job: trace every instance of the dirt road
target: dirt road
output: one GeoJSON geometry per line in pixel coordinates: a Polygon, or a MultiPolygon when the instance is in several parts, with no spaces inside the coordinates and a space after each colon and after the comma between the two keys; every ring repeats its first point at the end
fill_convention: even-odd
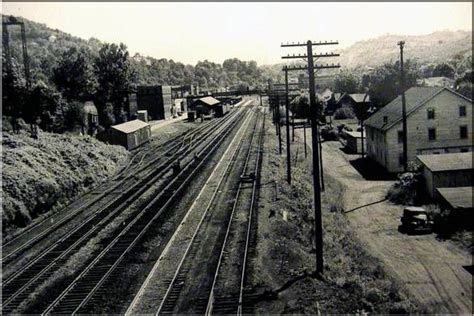
{"type": "Polygon", "coordinates": [[[344,153],[339,142],[328,142],[323,144],[324,171],[332,174],[343,183],[346,188],[344,199],[345,210],[359,237],[371,253],[383,261],[388,271],[400,280],[418,301],[426,305],[434,313],[472,314],[472,275],[463,267],[472,265],[472,257],[448,242],[443,242],[436,240],[435,235],[408,236],[399,232],[398,227],[403,207],[384,201],[384,196],[393,181],[366,181],[350,162],[358,157],[344,153]]]}

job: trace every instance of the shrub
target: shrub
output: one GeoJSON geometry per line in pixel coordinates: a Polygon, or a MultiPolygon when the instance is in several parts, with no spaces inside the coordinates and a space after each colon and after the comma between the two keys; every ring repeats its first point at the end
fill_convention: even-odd
{"type": "Polygon", "coordinates": [[[338,120],[343,119],[350,119],[355,118],[355,114],[352,108],[348,106],[344,106],[346,107],[342,107],[336,110],[334,114],[334,119],[338,120]]]}
{"type": "Polygon", "coordinates": [[[418,205],[422,202],[423,194],[423,188],[422,177],[420,173],[407,172],[399,175],[399,179],[389,190],[386,196],[388,200],[396,204],[409,205],[418,205]]]}

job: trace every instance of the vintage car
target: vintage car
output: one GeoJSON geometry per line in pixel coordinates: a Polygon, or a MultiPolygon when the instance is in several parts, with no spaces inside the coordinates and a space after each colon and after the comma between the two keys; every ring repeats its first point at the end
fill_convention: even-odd
{"type": "Polygon", "coordinates": [[[429,213],[424,210],[426,209],[419,207],[406,207],[403,212],[403,215],[401,219],[401,224],[402,222],[401,228],[404,232],[411,233],[431,233],[433,229],[433,221],[429,213]]]}

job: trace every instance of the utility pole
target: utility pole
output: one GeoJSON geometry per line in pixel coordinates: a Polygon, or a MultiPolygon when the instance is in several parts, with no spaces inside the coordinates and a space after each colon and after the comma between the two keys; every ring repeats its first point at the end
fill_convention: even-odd
{"type": "Polygon", "coordinates": [[[323,258],[323,246],[322,223],[321,197],[319,149],[318,114],[318,105],[316,101],[315,88],[315,69],[338,68],[341,66],[333,64],[319,65],[314,65],[314,58],[339,56],[339,54],[330,53],[313,55],[312,46],[321,45],[334,45],[339,43],[330,41],[312,43],[309,39],[306,43],[292,43],[282,44],[281,47],[302,47],[306,46],[307,51],[307,55],[290,55],[282,57],[283,59],[288,58],[299,58],[303,59],[307,58],[307,66],[302,67],[300,66],[287,67],[288,70],[307,70],[309,77],[310,103],[310,113],[312,137],[312,147],[313,153],[312,157],[313,173],[313,184],[315,221],[314,225],[315,235],[316,259],[316,274],[322,274],[324,265],[323,258]]]}
{"type": "Polygon", "coordinates": [[[404,171],[407,172],[408,168],[408,160],[407,127],[406,107],[405,92],[405,78],[404,71],[403,50],[405,42],[403,41],[399,41],[398,44],[400,47],[400,61],[401,83],[402,105],[402,111],[403,141],[403,159],[404,171]]]}
{"type": "Polygon", "coordinates": [[[289,117],[289,97],[288,76],[288,70],[286,66],[283,69],[285,73],[285,93],[286,91],[285,97],[286,119],[286,139],[287,147],[286,145],[287,161],[287,180],[288,184],[291,184],[291,160],[290,145],[291,147],[290,140],[290,131],[289,126],[290,122],[289,117]]]}
{"type": "MultiPolygon", "coordinates": [[[[9,75],[12,75],[12,68],[10,47],[9,40],[8,26],[20,26],[21,30],[22,49],[25,78],[26,86],[28,92],[31,88],[31,80],[29,64],[29,58],[27,48],[25,27],[24,23],[18,20],[12,16],[2,20],[3,48],[5,52],[6,62],[6,70],[9,75]]],[[[14,131],[17,131],[17,118],[15,112],[12,108],[12,123],[14,131]]],[[[33,120],[32,125],[31,123],[32,135],[33,137],[37,137],[37,127],[35,122],[36,118],[32,118],[33,120]]]]}

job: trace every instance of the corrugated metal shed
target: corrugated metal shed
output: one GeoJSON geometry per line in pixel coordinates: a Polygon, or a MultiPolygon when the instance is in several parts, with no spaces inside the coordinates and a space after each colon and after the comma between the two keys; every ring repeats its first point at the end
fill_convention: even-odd
{"type": "Polygon", "coordinates": [[[473,209],[473,187],[454,187],[452,188],[438,188],[437,190],[442,199],[446,201],[452,209],[473,209]]]}
{"type": "Polygon", "coordinates": [[[418,155],[417,158],[429,169],[434,172],[441,171],[466,170],[473,169],[473,152],[467,152],[465,153],[452,153],[440,154],[422,155],[418,155]]]}
{"type": "Polygon", "coordinates": [[[149,126],[149,124],[140,120],[136,119],[136,120],[131,121],[116,125],[110,127],[112,128],[127,134],[132,133],[136,131],[145,127],[149,126]]]}
{"type": "MultiPolygon", "coordinates": [[[[402,105],[401,96],[398,97],[378,111],[365,121],[365,125],[373,127],[377,129],[386,130],[402,119],[402,105]],[[387,117],[386,122],[384,121],[384,117],[387,117]]],[[[407,116],[408,116],[419,107],[425,103],[438,93],[445,89],[441,87],[412,87],[405,92],[407,116]]]]}

